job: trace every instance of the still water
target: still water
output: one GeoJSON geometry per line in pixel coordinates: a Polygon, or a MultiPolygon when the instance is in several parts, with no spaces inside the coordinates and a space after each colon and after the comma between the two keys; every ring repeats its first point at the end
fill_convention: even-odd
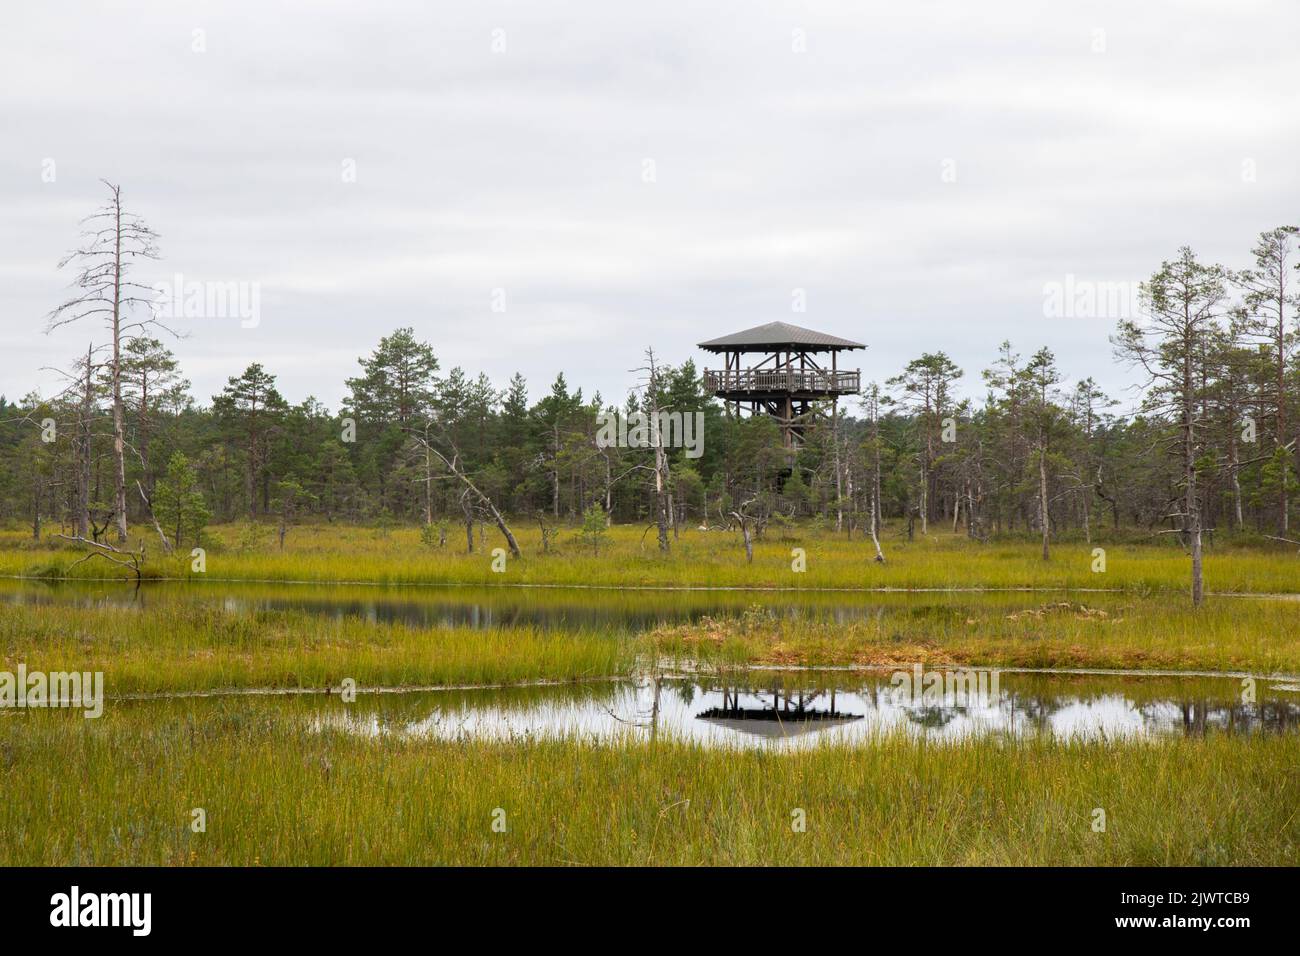
{"type": "MultiPolygon", "coordinates": [[[[669,590],[430,586],[341,585],[223,582],[149,582],[138,588],[117,582],[48,582],[0,579],[0,603],[141,609],[183,605],[221,608],[232,613],[275,614],[289,612],[332,618],[357,617],[379,623],[397,623],[420,627],[453,626],[487,629],[527,626],[543,629],[582,629],[633,632],[666,624],[694,622],[706,617],[741,614],[755,607],[782,618],[846,622],[896,615],[922,617],[938,623],[945,618],[964,619],[972,603],[1017,609],[1043,602],[1041,597],[1012,593],[888,593],[738,590],[669,590]]],[[[1089,594],[1088,604],[1102,608],[1123,606],[1123,595],[1089,594]]]]}
{"type": "MultiPolygon", "coordinates": [[[[1183,736],[1289,734],[1300,728],[1300,688],[1284,681],[1258,680],[1251,700],[1238,678],[1057,674],[975,671],[976,684],[953,686],[950,672],[941,694],[927,693],[914,674],[762,673],[733,678],[672,676],[544,687],[361,694],[350,704],[331,694],[120,702],[119,706],[155,708],[158,712],[204,707],[233,708],[251,716],[271,710],[288,712],[314,729],[378,737],[390,735],[445,740],[513,740],[559,737],[605,742],[672,738],[710,746],[793,748],[826,745],[868,745],[883,735],[899,733],[939,743],[983,737],[1126,741],[1183,736]]],[[[1021,594],[901,594],[407,587],[164,582],[135,587],[109,582],[46,583],[0,580],[0,603],[120,608],[124,612],[170,605],[194,605],[274,617],[286,613],[432,626],[576,628],[622,633],[713,616],[750,613],[758,605],[764,615],[834,621],[920,616],[931,622],[964,619],[973,603],[1018,609],[1040,600],[1021,594]]],[[[1090,594],[1090,606],[1122,610],[1125,596],[1090,594]]]]}
{"type": "MultiPolygon", "coordinates": [[[[833,683],[799,672],[736,679],[685,677],[648,678],[551,687],[361,694],[350,704],[333,695],[264,697],[252,700],[208,699],[205,706],[247,708],[295,716],[311,728],[376,738],[397,737],[451,741],[520,741],[562,737],[606,744],[629,740],[679,740],[711,747],[791,749],[826,745],[869,746],[885,735],[899,734],[940,744],[984,737],[1126,742],[1182,736],[1292,734],[1300,730],[1300,688],[1281,682],[1258,682],[1256,702],[1240,702],[1240,680],[1216,678],[1143,678],[1093,675],[1000,673],[975,694],[930,696],[889,675],[834,675],[833,683]]],[[[128,706],[155,707],[179,702],[135,701],[128,706]]]]}

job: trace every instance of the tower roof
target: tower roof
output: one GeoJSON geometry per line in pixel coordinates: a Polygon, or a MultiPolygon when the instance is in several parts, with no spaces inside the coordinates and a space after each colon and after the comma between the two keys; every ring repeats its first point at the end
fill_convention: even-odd
{"type": "Polygon", "coordinates": [[[802,351],[833,351],[866,348],[863,344],[788,323],[776,321],[700,343],[699,348],[713,352],[736,351],[772,351],[782,348],[793,348],[802,351]]]}

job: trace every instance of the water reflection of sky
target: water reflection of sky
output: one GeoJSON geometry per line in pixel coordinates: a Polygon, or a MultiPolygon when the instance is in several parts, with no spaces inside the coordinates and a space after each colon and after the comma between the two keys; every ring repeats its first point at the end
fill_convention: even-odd
{"type": "MultiPolygon", "coordinates": [[[[936,624],[966,619],[970,607],[1003,608],[1010,612],[1039,606],[1043,595],[1004,593],[876,593],[719,590],[664,591],[633,588],[614,589],[330,584],[234,582],[217,580],[147,582],[139,588],[120,582],[93,581],[37,582],[0,579],[0,604],[43,606],[52,605],[131,611],[170,606],[214,607],[233,615],[252,613],[280,614],[294,613],[334,620],[354,618],[376,623],[431,627],[461,627],[486,630],[515,627],[640,630],[664,624],[694,622],[706,617],[736,616],[758,607],[769,620],[804,620],[846,624],[901,614],[909,616],[923,614],[936,624]]],[[[1103,609],[1123,600],[1121,595],[1092,594],[1089,603],[1103,609]]]]}
{"type": "MultiPolygon", "coordinates": [[[[217,607],[229,614],[294,612],[336,620],[355,618],[375,623],[431,627],[460,627],[487,630],[510,627],[624,629],[639,630],[663,624],[696,621],[704,617],[743,613],[751,605],[762,604],[773,618],[818,620],[845,623],[880,616],[887,608],[901,605],[899,596],[874,596],[868,599],[814,593],[706,591],[664,593],[636,589],[612,590],[453,587],[264,584],[244,582],[149,582],[139,589],[116,582],[37,582],[0,580],[0,604],[137,610],[170,605],[217,607]]],[[[931,603],[948,604],[953,598],[939,596],[931,603]]]]}
{"type": "Polygon", "coordinates": [[[852,690],[793,692],[699,686],[688,680],[616,684],[598,694],[576,697],[562,692],[525,701],[496,701],[486,694],[470,700],[446,695],[446,704],[428,694],[417,708],[369,708],[332,701],[313,716],[315,725],[371,736],[396,735],[445,740],[509,740],[572,737],[597,742],[658,738],[679,740],[711,746],[798,748],[827,745],[868,745],[887,733],[941,743],[988,737],[1020,738],[1045,737],[1064,740],[1121,742],[1215,732],[1246,733],[1300,729],[1300,703],[1271,701],[1263,705],[1203,700],[1137,700],[1120,691],[1029,695],[1007,686],[984,698],[936,704],[909,698],[883,683],[852,690]]]}

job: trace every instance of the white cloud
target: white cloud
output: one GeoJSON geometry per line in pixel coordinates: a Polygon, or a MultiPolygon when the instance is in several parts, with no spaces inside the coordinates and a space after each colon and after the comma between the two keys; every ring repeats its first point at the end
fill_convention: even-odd
{"type": "Polygon", "coordinates": [[[667,359],[706,361],[693,342],[779,317],[869,342],[863,371],[882,380],[921,351],[946,348],[965,369],[970,392],[1003,337],[1026,353],[1050,344],[1070,375],[1093,375],[1116,392],[1131,376],[1111,361],[1108,322],[1043,319],[1042,286],[1070,274],[1101,280],[1139,280],[1182,244],[1240,266],[1257,232],[1300,217],[1300,112],[1294,109],[1294,42],[1300,9],[1288,2],[1096,3],[1084,9],[1035,3],[802,3],[617,5],[586,2],[349,5],[270,2],[248,7],[160,2],[78,8],[31,4],[10,11],[0,42],[0,107],[6,122],[0,162],[0,278],[4,309],[0,339],[17,359],[0,388],[11,397],[54,382],[40,367],[65,363],[86,344],[90,328],[37,334],[68,280],[53,265],[75,239],[77,219],[101,203],[100,175],[122,182],[129,203],[163,233],[161,275],[261,282],[264,319],[256,330],[205,322],[175,348],[203,401],[252,358],[279,374],[283,392],[337,404],[356,359],[395,326],[410,324],[434,343],[443,365],[486,370],[500,385],[518,368],[538,396],[561,369],[572,383],[618,398],[650,340],[667,359]],[[791,289],[807,289],[808,313],[789,313],[791,289]],[[507,289],[509,311],[491,312],[491,290],[507,289]],[[57,161],[57,182],[40,181],[44,159],[57,161]],[[355,160],[357,182],[341,182],[341,163],[355,160]],[[808,52],[791,52],[792,30],[803,30],[808,52]],[[193,29],[205,30],[206,53],[192,52],[193,29]],[[957,182],[940,180],[943,160],[955,161],[957,182]],[[491,52],[494,29],[505,30],[506,52],[491,52]],[[642,182],[643,160],[654,159],[657,182],[642,182]],[[1105,30],[1105,53],[1092,53],[1095,29],[1105,30]],[[1255,183],[1241,180],[1246,159],[1259,171],[1255,183]]]}

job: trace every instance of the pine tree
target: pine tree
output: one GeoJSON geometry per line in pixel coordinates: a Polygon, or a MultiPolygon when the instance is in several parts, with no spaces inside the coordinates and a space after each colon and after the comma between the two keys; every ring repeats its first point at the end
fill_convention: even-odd
{"type": "Polygon", "coordinates": [[[165,476],[157,482],[153,500],[154,512],[164,530],[172,533],[174,546],[179,549],[187,540],[197,546],[203,530],[212,517],[200,489],[197,471],[183,453],[175,452],[170,458],[165,476]]]}

